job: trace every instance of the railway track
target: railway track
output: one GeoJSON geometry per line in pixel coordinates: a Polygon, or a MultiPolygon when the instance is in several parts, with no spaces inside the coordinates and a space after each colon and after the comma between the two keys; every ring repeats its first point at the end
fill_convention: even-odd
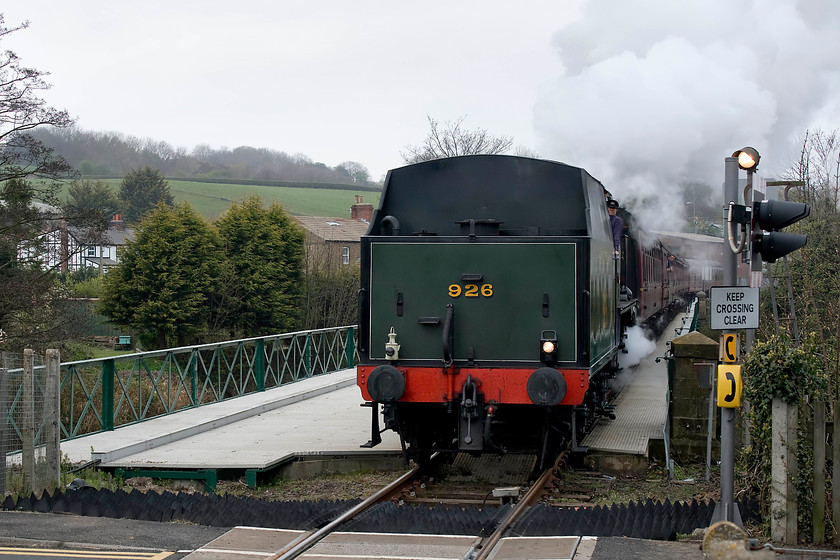
{"type": "Polygon", "coordinates": [[[290,560],[299,556],[349,520],[360,514],[376,503],[389,499],[396,493],[400,492],[403,487],[420,476],[422,470],[421,466],[416,466],[394,481],[347,511],[323,527],[294,541],[274,555],[270,560],[290,560]]]}
{"type": "Polygon", "coordinates": [[[476,553],[471,560],[486,560],[489,555],[511,525],[530,507],[539,502],[547,488],[557,474],[568,453],[568,449],[560,455],[552,466],[545,470],[525,494],[523,498],[518,501],[490,536],[483,540],[476,549],[476,553]]]}
{"type": "MultiPolygon", "coordinates": [[[[412,489],[425,484],[423,481],[428,479],[429,467],[416,466],[412,469],[318,530],[302,536],[274,554],[271,560],[290,560],[301,556],[329,535],[338,531],[346,524],[376,504],[384,502],[398,502],[408,507],[422,503],[442,503],[440,498],[415,500],[411,495],[416,493],[412,489]]],[[[476,538],[470,547],[464,549],[463,559],[484,560],[501,539],[509,527],[530,507],[539,502],[546,490],[554,480],[559,469],[568,455],[565,451],[550,468],[546,469],[517,501],[511,496],[514,505],[502,516],[493,530],[486,536],[476,538]]],[[[467,497],[446,499],[446,505],[475,505],[476,500],[472,494],[467,497]]]]}

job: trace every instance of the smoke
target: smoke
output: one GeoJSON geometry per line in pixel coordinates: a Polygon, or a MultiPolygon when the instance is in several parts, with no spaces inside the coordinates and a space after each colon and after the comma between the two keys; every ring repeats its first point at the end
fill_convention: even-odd
{"type": "Polygon", "coordinates": [[[650,355],[656,348],[656,342],[648,338],[646,331],[643,326],[634,326],[627,329],[625,341],[625,347],[626,353],[619,353],[619,365],[621,369],[620,373],[610,383],[611,388],[617,392],[621,390],[632,378],[632,373],[631,369],[638,365],[641,361],[650,355]]]}
{"type": "Polygon", "coordinates": [[[540,153],[547,157],[585,168],[646,224],[657,224],[657,229],[676,229],[686,204],[677,186],[682,181],[702,181],[716,187],[723,181],[723,159],[742,146],[753,145],[762,154],[761,169],[765,176],[782,173],[798,155],[797,141],[810,126],[836,127],[840,109],[836,100],[840,91],[840,32],[840,4],[833,0],[779,0],[676,2],[653,0],[589,0],[582,18],[556,32],[553,42],[564,69],[536,103],[534,113],[540,153]],[[672,215],[671,224],[662,221],[672,215]]]}
{"type": "Polygon", "coordinates": [[[655,351],[656,347],[656,342],[647,337],[645,329],[640,326],[634,326],[627,329],[625,341],[625,350],[628,352],[619,354],[619,366],[625,369],[638,365],[641,361],[655,351]]]}

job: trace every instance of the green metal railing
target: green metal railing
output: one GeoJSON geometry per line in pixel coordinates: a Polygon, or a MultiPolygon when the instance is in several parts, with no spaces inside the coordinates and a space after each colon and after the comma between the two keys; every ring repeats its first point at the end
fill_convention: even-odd
{"type": "Polygon", "coordinates": [[[299,332],[132,354],[108,358],[61,363],[61,438],[67,439],[102,431],[112,430],[116,427],[259,391],[313,376],[353,367],[357,359],[354,326],[299,332]]]}

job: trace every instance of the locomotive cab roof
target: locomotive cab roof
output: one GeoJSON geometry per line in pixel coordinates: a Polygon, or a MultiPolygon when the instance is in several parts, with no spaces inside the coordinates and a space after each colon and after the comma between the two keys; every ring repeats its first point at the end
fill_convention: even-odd
{"type": "MultiPolygon", "coordinates": [[[[515,235],[522,236],[587,235],[591,233],[592,211],[596,207],[596,216],[606,212],[604,187],[583,169],[552,161],[501,155],[474,155],[432,160],[388,171],[379,207],[374,213],[367,235],[426,235],[455,236],[478,230],[478,235],[515,235]]],[[[597,217],[594,223],[603,223],[597,217]]]]}

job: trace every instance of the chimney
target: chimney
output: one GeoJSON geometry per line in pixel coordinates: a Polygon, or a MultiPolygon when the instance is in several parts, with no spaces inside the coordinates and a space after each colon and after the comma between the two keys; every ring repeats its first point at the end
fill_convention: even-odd
{"type": "Polygon", "coordinates": [[[111,227],[118,231],[122,231],[124,228],[124,223],[121,214],[113,214],[111,221],[111,227]]]}
{"type": "Polygon", "coordinates": [[[369,203],[362,203],[362,195],[355,195],[355,202],[351,207],[351,219],[357,219],[368,223],[372,220],[373,205],[369,203]]]}

